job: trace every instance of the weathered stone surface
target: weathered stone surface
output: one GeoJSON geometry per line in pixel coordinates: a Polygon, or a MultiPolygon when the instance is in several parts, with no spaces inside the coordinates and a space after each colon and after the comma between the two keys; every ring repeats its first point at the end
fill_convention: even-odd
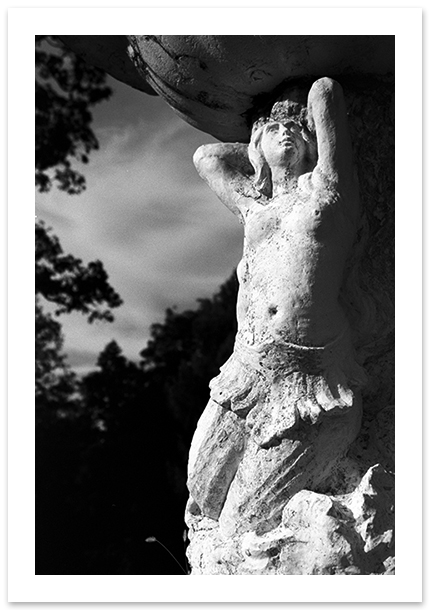
{"type": "MultiPolygon", "coordinates": [[[[246,450],[235,475],[219,518],[221,531],[229,535],[239,532],[250,531],[264,532],[271,529],[278,524],[287,500],[303,489],[314,489],[321,485],[339,465],[351,442],[357,434],[361,418],[361,409],[350,413],[331,418],[318,426],[303,426],[298,430],[293,430],[279,445],[265,449],[260,447],[252,440],[248,439],[246,450]]],[[[214,451],[215,459],[218,454],[214,451]]]]}
{"type": "MultiPolygon", "coordinates": [[[[359,428],[360,412],[347,396],[359,398],[358,385],[340,384],[337,397],[322,385],[300,385],[315,365],[315,351],[299,351],[297,343],[324,345],[328,336],[294,337],[295,348],[283,348],[277,338],[291,332],[297,304],[307,301],[297,296],[301,280],[294,270],[307,269],[309,284],[316,291],[319,259],[307,267],[310,254],[301,237],[307,203],[303,200],[295,218],[294,235],[279,242],[280,260],[277,249],[278,226],[287,226],[289,193],[283,202],[286,218],[274,223],[271,198],[283,190],[276,190],[276,174],[271,167],[272,189],[261,179],[261,198],[245,183],[254,174],[243,159],[245,149],[240,145],[214,145],[197,153],[195,160],[202,175],[226,205],[239,216],[245,227],[244,259],[237,271],[244,295],[239,292],[238,311],[239,334],[232,358],[222,367],[220,376],[211,382],[212,400],[236,415],[244,437],[244,450],[231,467],[222,495],[226,501],[212,513],[207,512],[211,501],[205,494],[209,478],[222,468],[225,445],[220,454],[213,427],[201,429],[193,451],[209,463],[208,454],[213,458],[211,469],[199,468],[200,488],[193,496],[192,517],[187,513],[191,541],[189,553],[194,573],[221,574],[394,574],[392,504],[385,487],[392,488],[392,474],[387,474],[384,485],[374,481],[382,476],[377,463],[393,469],[391,434],[393,420],[391,407],[393,382],[392,305],[393,286],[392,263],[392,148],[391,82],[365,81],[359,88],[355,83],[344,86],[358,168],[362,206],[358,232],[340,284],[340,301],[351,330],[351,337],[358,362],[365,364],[371,379],[363,388],[364,428],[350,449],[350,459],[344,457],[359,428]],[[226,189],[200,169],[204,158],[210,158],[209,172],[219,170],[218,156],[224,154],[224,146],[229,155],[228,185],[226,189]],[[384,141],[379,143],[375,133],[384,125],[387,131],[384,141]],[[269,330],[281,310],[284,314],[281,325],[269,330]],[[269,336],[272,345],[269,352],[258,348],[269,336]],[[294,255],[284,267],[282,257],[291,249],[294,255]],[[240,168],[243,177],[235,184],[234,167],[240,168]],[[259,202],[261,211],[252,213],[253,200],[259,202]],[[338,410],[337,402],[342,395],[346,408],[338,410]],[[295,404],[297,420],[286,405],[295,404]],[[386,270],[381,279],[375,273],[375,268],[386,270]],[[310,408],[309,398],[319,396],[310,408]],[[337,405],[330,419],[330,405],[337,405]],[[298,366],[292,375],[291,361],[298,366]],[[230,199],[235,188],[238,199],[230,199]],[[365,126],[362,116],[370,120],[365,126]]],[[[285,91],[285,101],[273,108],[271,116],[286,125],[293,114],[303,115],[301,88],[285,91]]],[[[347,379],[361,379],[350,359],[350,348],[334,341],[331,362],[340,362],[347,379]]],[[[318,320],[324,319],[323,334],[330,328],[329,319],[323,315],[327,295],[309,316],[315,323],[312,332],[318,332],[318,320]]],[[[324,290],[329,290],[335,274],[332,264],[326,275],[324,290]]],[[[332,239],[346,239],[345,225],[339,224],[332,239]]],[[[324,233],[325,252],[329,248],[330,232],[324,233]]],[[[259,168],[253,163],[257,185],[259,168]]],[[[348,199],[342,190],[343,208],[348,199]]],[[[189,473],[200,461],[197,456],[189,473]]],[[[338,310],[336,321],[343,319],[338,310]]]]}
{"type": "Polygon", "coordinates": [[[199,421],[190,450],[188,465],[188,487],[192,495],[199,503],[199,508],[208,516],[214,519],[218,519],[225,501],[227,493],[236,472],[244,451],[243,421],[238,421],[236,416],[213,401],[210,402],[199,421]]]}
{"type": "Polygon", "coordinates": [[[295,78],[311,77],[315,80],[319,76],[344,74],[385,74],[394,70],[393,57],[394,37],[379,36],[129,36],[132,47],[132,59],[140,66],[147,81],[187,122],[223,141],[248,141],[252,119],[259,104],[273,94],[276,88],[295,78]]]}
{"type": "Polygon", "coordinates": [[[236,36],[137,35],[133,36],[61,36],[72,49],[84,55],[90,62],[103,68],[120,80],[149,93],[154,90],[187,121],[199,129],[209,133],[223,141],[248,142],[253,117],[265,102],[275,99],[277,88],[286,86],[290,81],[306,78],[314,80],[320,76],[328,75],[335,78],[348,75],[373,74],[383,75],[394,72],[394,36],[236,36]]]}
{"type": "MultiPolygon", "coordinates": [[[[394,575],[394,493],[393,476],[377,464],[367,472],[353,492],[334,496],[303,490],[292,497],[285,507],[280,525],[263,534],[250,531],[232,536],[224,534],[216,521],[188,512],[190,545],[186,553],[193,568],[192,574],[257,575],[394,575]]],[[[351,481],[355,477],[357,465],[349,464],[351,481]]]]}
{"type": "Polygon", "coordinates": [[[370,574],[393,575],[395,563],[394,532],[394,476],[386,464],[394,465],[393,443],[394,433],[393,407],[389,406],[382,410],[375,419],[365,417],[363,427],[356,441],[352,444],[347,457],[333,466],[330,477],[314,491],[301,490],[285,506],[280,524],[266,533],[246,532],[232,536],[224,533],[217,520],[203,517],[197,506],[188,507],[186,514],[190,543],[187,553],[194,574],[351,574],[370,574]],[[385,462],[385,466],[375,463],[381,457],[385,462]]]}
{"type": "Polygon", "coordinates": [[[267,531],[278,525],[285,502],[302,489],[313,489],[324,481],[358,434],[361,418],[360,388],[366,383],[366,377],[355,356],[345,311],[338,303],[342,275],[359,227],[359,191],[353,166],[344,99],[341,87],[333,79],[322,78],[313,83],[308,96],[307,107],[300,103],[301,91],[275,104],[270,115],[257,123],[247,150],[236,144],[214,144],[201,147],[194,158],[198,171],[222,201],[244,224],[244,252],[238,269],[239,287],[237,315],[238,331],[233,353],[211,384],[211,401],[208,408],[212,414],[214,402],[232,414],[228,421],[205,413],[199,425],[189,469],[189,489],[193,499],[205,516],[218,519],[223,533],[229,535],[247,531],[267,531]],[[243,172],[247,158],[255,173],[243,172]],[[240,442],[245,449],[240,454],[235,448],[240,442]],[[224,486],[220,494],[220,480],[224,486]]]}

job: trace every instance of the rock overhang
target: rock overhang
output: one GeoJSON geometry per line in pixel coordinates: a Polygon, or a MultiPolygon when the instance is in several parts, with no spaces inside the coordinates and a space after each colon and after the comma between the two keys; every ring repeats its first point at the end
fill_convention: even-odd
{"type": "Polygon", "coordinates": [[[350,36],[346,35],[296,36],[246,36],[130,35],[126,36],[59,36],[67,45],[87,60],[123,82],[148,94],[158,94],[188,123],[222,141],[248,142],[252,121],[259,109],[272,100],[281,89],[302,82],[310,82],[324,75],[339,79],[366,75],[383,76],[394,74],[394,36],[350,36]]]}

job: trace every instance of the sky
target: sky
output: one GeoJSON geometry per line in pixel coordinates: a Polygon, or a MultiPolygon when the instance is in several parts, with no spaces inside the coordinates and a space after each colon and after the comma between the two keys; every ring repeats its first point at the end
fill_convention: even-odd
{"type": "Polygon", "coordinates": [[[59,318],[65,337],[64,349],[74,370],[83,373],[95,367],[98,355],[109,341],[115,339],[129,359],[137,361],[150,335],[150,324],[163,321],[166,308],[176,306],[179,311],[197,307],[196,299],[211,296],[230,275],[240,261],[242,245],[242,228],[236,217],[222,204],[198,175],[191,159],[199,145],[216,141],[213,137],[197,130],[179,118],[161,98],[144,94],[109,77],[109,84],[114,92],[110,100],[101,103],[93,109],[93,129],[99,141],[100,149],[91,153],[89,165],[81,166],[88,186],[83,194],[71,196],[53,188],[49,193],[36,195],[36,215],[48,225],[59,238],[65,253],[74,255],[85,263],[98,259],[103,262],[111,284],[124,300],[123,305],[114,311],[115,321],[89,324],[81,314],[64,315],[59,318]]]}

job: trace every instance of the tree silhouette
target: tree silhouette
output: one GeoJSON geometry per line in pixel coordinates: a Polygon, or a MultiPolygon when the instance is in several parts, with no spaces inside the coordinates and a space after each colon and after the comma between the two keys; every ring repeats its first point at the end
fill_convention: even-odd
{"type": "Polygon", "coordinates": [[[36,291],[36,402],[38,421],[45,415],[49,421],[55,411],[63,414],[74,411],[76,406],[71,399],[76,390],[75,376],[66,362],[66,357],[62,350],[64,341],[60,323],[49,313],[44,310],[42,303],[47,301],[55,306],[55,316],[74,311],[85,314],[90,323],[96,320],[113,321],[112,308],[118,307],[123,301],[109,284],[107,274],[100,261],[91,262],[85,267],[80,259],[64,254],[58,238],[40,220],[36,225],[35,287],[36,291]]]}
{"type": "MultiPolygon", "coordinates": [[[[63,348],[63,337],[60,323],[44,309],[48,306],[53,307],[55,316],[75,311],[80,312],[91,322],[95,320],[113,321],[111,309],[121,305],[121,299],[108,282],[108,277],[100,260],[85,264],[74,256],[65,254],[57,237],[40,220],[36,225],[36,437],[36,574],[52,574],[85,573],[85,562],[77,562],[82,544],[81,535],[88,532],[86,516],[88,496],[80,482],[87,470],[88,454],[96,453],[102,442],[101,431],[93,426],[93,420],[83,409],[77,377],[67,364],[63,348]]],[[[90,152],[99,146],[90,125],[91,117],[88,107],[110,96],[110,89],[105,86],[105,74],[86,65],[63,47],[48,45],[46,36],[36,36],[36,189],[43,193],[54,185],[70,194],[77,194],[85,188],[85,177],[72,168],[72,160],[86,163],[90,152]]],[[[89,510],[95,506],[90,501],[89,510]]]]}
{"type": "Polygon", "coordinates": [[[85,177],[72,166],[72,161],[76,160],[83,163],[88,163],[88,154],[99,147],[98,141],[91,127],[92,116],[90,110],[92,106],[110,97],[112,90],[106,84],[106,76],[104,72],[87,64],[53,36],[36,36],[36,122],[36,186],[40,192],[48,192],[55,182],[60,189],[72,194],[80,193],[85,187],[85,177]]]}
{"type": "Polygon", "coordinates": [[[112,340],[99,355],[97,363],[98,369],[87,374],[82,380],[80,389],[85,410],[89,413],[94,425],[105,431],[109,431],[109,437],[113,436],[116,431],[129,423],[125,420],[131,416],[136,417],[134,412],[143,410],[145,380],[143,371],[134,363],[128,360],[123,354],[117,342],[112,340]]]}
{"type": "MultiPolygon", "coordinates": [[[[185,483],[188,450],[197,421],[208,399],[208,383],[231,353],[236,329],[235,309],[237,282],[234,274],[212,298],[199,300],[196,309],[180,312],[168,308],[164,323],[152,325],[150,342],[142,351],[140,364],[129,361],[115,341],[109,342],[99,356],[96,369],[79,379],[68,366],[64,352],[61,326],[55,317],[72,312],[81,312],[89,321],[113,319],[112,310],[120,305],[121,299],[108,282],[108,277],[100,260],[86,264],[72,255],[65,254],[57,237],[41,221],[36,226],[36,394],[38,410],[36,433],[36,574],[183,574],[181,567],[162,549],[164,544],[180,563],[184,564],[183,517],[187,494],[185,483]],[[145,541],[155,539],[163,544],[151,545],[145,541]]],[[[44,193],[54,185],[71,194],[78,194],[85,186],[85,178],[72,167],[73,160],[86,162],[90,151],[98,147],[91,129],[90,105],[108,97],[102,73],[86,65],[63,48],[49,49],[46,37],[36,37],[37,88],[36,95],[36,187],[44,193]]]]}
{"type": "Polygon", "coordinates": [[[63,351],[63,336],[60,324],[49,314],[43,311],[38,298],[36,299],[35,334],[35,380],[36,424],[50,424],[59,415],[64,416],[75,411],[74,393],[76,392],[76,376],[67,364],[65,355],[63,351]]]}
{"type": "MultiPolygon", "coordinates": [[[[76,56],[54,37],[36,35],[36,134],[35,145],[36,187],[39,192],[49,191],[53,184],[70,194],[77,194],[85,188],[85,177],[71,167],[73,158],[86,164],[90,152],[98,148],[97,138],[91,128],[92,118],[89,107],[111,96],[111,89],[107,87],[105,73],[88,65],[76,56]]],[[[65,355],[62,351],[63,337],[60,324],[44,308],[46,301],[56,305],[55,315],[77,311],[87,316],[89,322],[96,320],[113,321],[111,309],[119,306],[122,302],[119,296],[109,284],[107,274],[101,262],[96,261],[83,265],[82,261],[71,255],[65,255],[58,239],[42,221],[37,221],[35,237],[36,253],[36,397],[39,418],[44,412],[48,419],[57,408],[63,413],[72,406],[70,399],[76,390],[74,375],[66,363],[65,355]]]]}
{"type": "Polygon", "coordinates": [[[43,222],[39,220],[36,224],[36,294],[53,303],[57,306],[55,311],[57,315],[74,311],[86,314],[90,323],[96,320],[113,321],[111,309],[122,305],[122,300],[108,282],[108,276],[101,262],[97,260],[84,266],[81,260],[71,255],[65,255],[57,237],[53,235],[51,229],[47,229],[43,222]]]}
{"type": "Polygon", "coordinates": [[[231,356],[236,330],[236,305],[238,285],[235,272],[212,298],[199,299],[197,309],[179,313],[167,308],[164,324],[154,324],[151,328],[151,337],[146,348],[141,353],[141,364],[148,378],[148,385],[164,403],[174,435],[174,441],[168,456],[170,465],[169,472],[173,473],[172,482],[184,503],[186,499],[186,468],[190,443],[198,420],[209,398],[209,381],[219,373],[219,367],[231,356]]]}
{"type": "Polygon", "coordinates": [[[208,398],[208,383],[231,353],[236,327],[235,309],[237,282],[234,274],[212,298],[200,300],[195,310],[180,312],[167,309],[164,323],[153,325],[149,343],[143,351],[140,366],[128,360],[115,340],[108,343],[99,356],[96,369],[86,375],[79,384],[79,409],[77,417],[60,418],[47,430],[42,426],[39,431],[37,506],[37,574],[184,574],[161,545],[147,545],[146,540],[155,538],[167,547],[181,565],[185,563],[183,533],[185,528],[183,517],[187,499],[186,468],[190,440],[208,398]]]}

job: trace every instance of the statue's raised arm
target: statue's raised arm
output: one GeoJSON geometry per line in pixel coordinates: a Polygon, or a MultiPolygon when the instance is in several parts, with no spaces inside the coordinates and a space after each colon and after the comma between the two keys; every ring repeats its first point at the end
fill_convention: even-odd
{"type": "Polygon", "coordinates": [[[311,128],[316,132],[318,151],[318,163],[313,175],[314,182],[318,182],[322,175],[326,178],[339,184],[351,186],[356,183],[354,172],[353,156],[346,107],[342,87],[335,80],[325,77],[316,81],[311,87],[308,98],[308,120],[311,128]]]}
{"type": "Polygon", "coordinates": [[[252,171],[247,152],[247,145],[238,143],[220,143],[200,146],[194,155],[193,162],[199,174],[224,204],[229,209],[243,222],[243,210],[253,202],[246,194],[249,190],[251,182],[249,175],[252,171]]]}
{"type": "MultiPolygon", "coordinates": [[[[289,85],[272,104],[256,110],[249,144],[217,144],[200,147],[194,160],[199,173],[226,206],[238,215],[244,226],[242,258],[238,266],[237,331],[232,353],[210,384],[210,400],[199,424],[191,447],[187,483],[190,494],[187,516],[195,562],[202,556],[202,540],[216,550],[210,557],[218,571],[226,547],[233,547],[237,574],[252,556],[260,570],[261,549],[275,549],[276,553],[267,557],[268,574],[276,572],[279,561],[290,562],[290,542],[285,533],[304,498],[313,493],[318,506],[310,518],[316,520],[320,510],[332,533],[331,492],[335,485],[354,484],[355,469],[350,480],[343,477],[353,463],[344,458],[360,431],[362,415],[362,393],[368,382],[362,354],[356,353],[357,317],[363,310],[359,285],[350,287],[355,281],[366,218],[360,204],[360,188],[355,168],[346,104],[341,84],[325,76],[311,86],[289,85]],[[283,559],[277,551],[283,545],[283,559]]],[[[302,528],[290,564],[297,574],[296,558],[303,555],[302,528]]],[[[327,535],[320,550],[326,561],[326,547],[336,556],[338,552],[327,535]]],[[[361,145],[361,134],[354,131],[354,143],[361,145]]],[[[309,545],[309,555],[313,562],[314,547],[309,545]]]]}

